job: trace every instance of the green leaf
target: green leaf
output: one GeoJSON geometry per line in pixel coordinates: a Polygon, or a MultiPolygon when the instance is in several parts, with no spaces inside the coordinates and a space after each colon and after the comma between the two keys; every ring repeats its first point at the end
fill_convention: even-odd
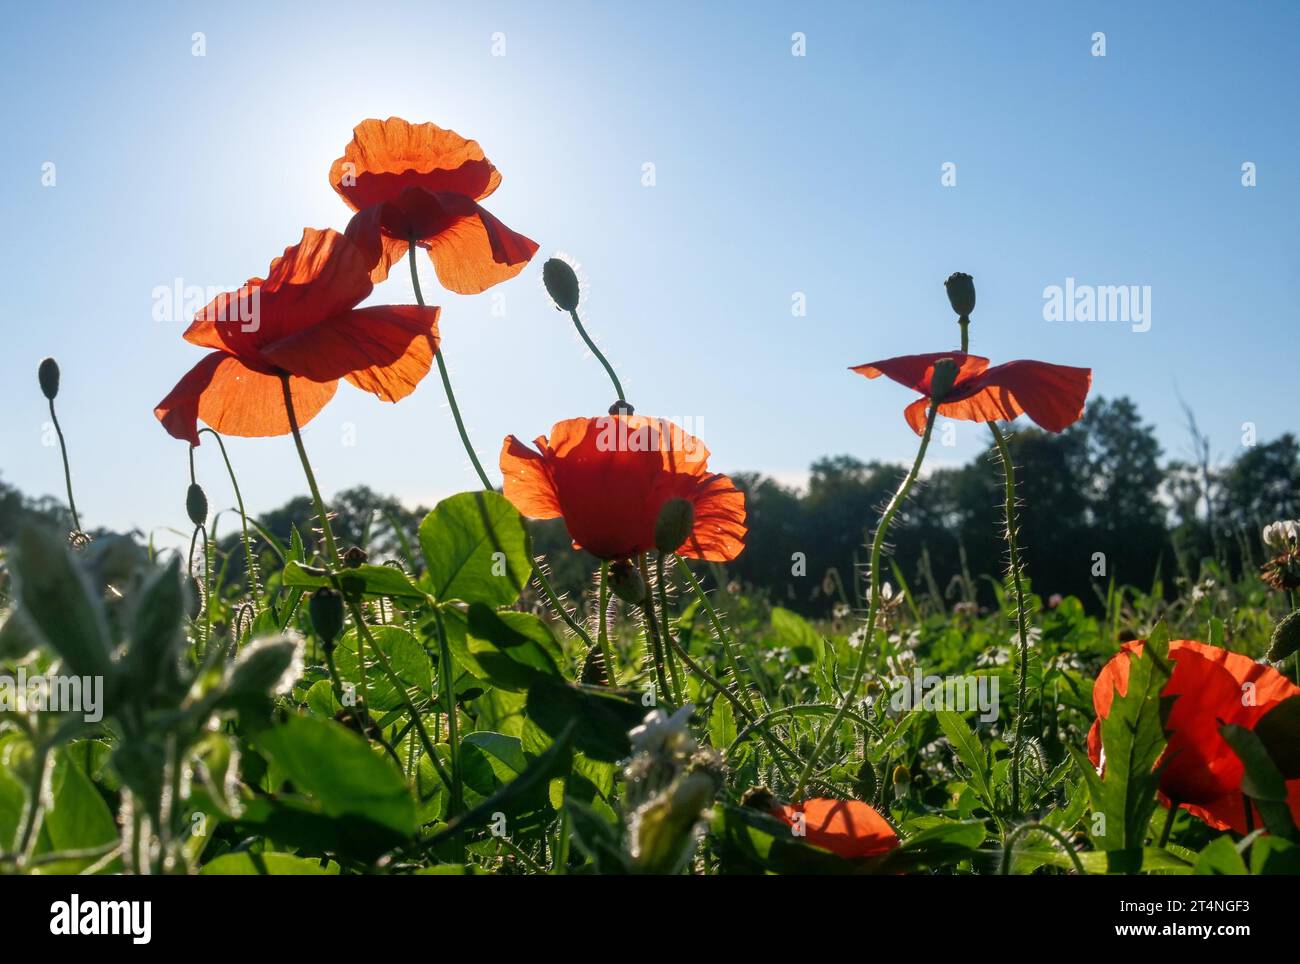
{"type": "MultiPolygon", "coordinates": [[[[338,574],[340,586],[345,593],[355,596],[385,596],[400,601],[421,601],[427,598],[425,592],[415,585],[402,570],[393,566],[365,564],[358,567],[344,570],[338,574]]],[[[283,570],[282,581],[285,588],[314,589],[333,585],[327,575],[305,569],[298,562],[288,562],[283,570]]]]}
{"type": "Polygon", "coordinates": [[[405,836],[413,835],[415,828],[414,801],[401,776],[388,759],[370,748],[365,740],[337,723],[308,717],[291,716],[285,722],[262,733],[257,739],[264,753],[277,764],[299,791],[309,794],[328,816],[352,814],[368,818],[405,836]]]}
{"type": "Polygon", "coordinates": [[[988,834],[983,820],[956,821],[937,817],[922,817],[912,822],[911,826],[921,829],[907,836],[900,846],[872,862],[873,873],[903,873],[952,865],[979,855],[979,846],[988,834]]]}
{"type": "Polygon", "coordinates": [[[527,707],[530,720],[554,739],[573,725],[573,745],[590,758],[607,762],[615,762],[628,756],[631,751],[627,733],[644,719],[645,710],[638,702],[610,692],[584,689],[547,676],[539,676],[528,689],[527,707]]]}
{"type": "Polygon", "coordinates": [[[1262,742],[1273,762],[1285,780],[1300,779],[1300,695],[1290,697],[1273,707],[1256,722],[1253,731],[1262,742]]]}
{"type": "MultiPolygon", "coordinates": [[[[402,683],[427,697],[432,695],[432,665],[427,651],[413,634],[397,625],[376,625],[368,628],[376,643],[382,647],[395,674],[402,683]]],[[[368,643],[366,649],[367,674],[366,679],[369,705],[372,710],[391,710],[406,705],[402,696],[377,661],[371,647],[368,643]]],[[[343,679],[359,682],[361,678],[357,657],[358,637],[356,628],[350,628],[340,637],[335,656],[338,671],[343,679]]]]}
{"type": "Polygon", "coordinates": [[[200,871],[200,875],[338,875],[339,866],[332,862],[322,866],[320,862],[284,853],[256,853],[245,851],[225,854],[207,863],[200,871]]]}
{"type": "Polygon", "coordinates": [[[130,695],[143,698],[144,703],[158,689],[167,692],[178,692],[184,689],[180,672],[180,658],[185,643],[184,624],[187,609],[184,585],[181,578],[179,557],[174,557],[168,565],[155,573],[132,601],[133,615],[130,646],[124,659],[124,667],[130,695]]]}
{"type": "Polygon", "coordinates": [[[539,793],[543,795],[550,780],[568,773],[572,764],[572,739],[574,728],[571,724],[563,730],[547,750],[533,759],[518,777],[450,823],[428,841],[431,845],[458,833],[484,826],[492,821],[496,813],[504,813],[508,818],[529,809],[535,809],[539,793]]]}
{"type": "Polygon", "coordinates": [[[1254,802],[1269,832],[1290,841],[1296,841],[1297,832],[1288,803],[1288,790],[1286,782],[1269,755],[1262,740],[1252,731],[1242,726],[1227,724],[1220,727],[1220,733],[1242,762],[1245,769],[1241,783],[1241,792],[1254,802]]]}
{"type": "Polygon", "coordinates": [[[738,734],[733,707],[728,699],[719,698],[714,701],[709,720],[709,735],[711,745],[720,751],[725,753],[736,739],[738,734]]]}
{"type": "Polygon", "coordinates": [[[1102,829],[1093,838],[1098,849],[1108,852],[1108,865],[1113,872],[1134,873],[1141,869],[1146,832],[1156,808],[1159,775],[1154,769],[1167,743],[1163,724],[1171,702],[1160,695],[1173,670],[1168,657],[1168,634],[1163,622],[1151,632],[1140,653],[1130,653],[1127,694],[1115,692],[1109,715],[1102,721],[1101,734],[1105,757],[1105,777],[1097,775],[1089,760],[1074,747],[1068,748],[1087,780],[1094,813],[1103,815],[1102,829]]]}
{"type": "Polygon", "coordinates": [[[1197,875],[1227,875],[1242,876],[1249,875],[1249,870],[1229,835],[1221,835],[1214,840],[1199,853],[1192,872],[1197,875]]]}
{"type": "Polygon", "coordinates": [[[449,644],[465,669],[477,677],[507,691],[524,692],[540,675],[561,679],[559,664],[564,661],[563,652],[546,623],[531,613],[496,611],[481,603],[472,603],[468,610],[464,634],[449,633],[449,644]]]}
{"type": "Polygon", "coordinates": [[[821,635],[799,615],[780,607],[774,607],[771,614],[772,627],[780,644],[789,647],[801,665],[824,662],[826,653],[825,643],[821,635]]]}
{"type": "Polygon", "coordinates": [[[991,782],[991,774],[983,747],[967,723],[958,713],[951,711],[938,711],[937,716],[938,722],[954,751],[970,773],[969,783],[978,795],[989,813],[996,816],[996,799],[991,782]]]}
{"type": "MultiPolygon", "coordinates": [[[[57,753],[51,777],[53,805],[44,816],[43,833],[48,839],[52,851],[82,850],[102,847],[118,840],[118,829],[108,805],[94,784],[74,760],[68,749],[57,753]]],[[[99,858],[82,858],[74,861],[59,861],[56,872],[76,873],[99,858]]],[[[109,872],[120,868],[116,861],[104,869],[109,872]]],[[[46,872],[54,872],[56,867],[47,867],[46,872]]]]}
{"type": "Polygon", "coordinates": [[[511,503],[496,492],[478,491],[459,494],[442,501],[425,518],[420,525],[419,537],[433,594],[438,601],[457,599],[470,603],[479,602],[493,608],[514,603],[531,577],[533,565],[528,534],[520,515],[511,503]]]}
{"type": "Polygon", "coordinates": [[[485,757],[497,779],[504,784],[516,779],[527,767],[527,760],[519,738],[488,731],[476,731],[466,735],[461,742],[462,749],[472,746],[485,757]]]}
{"type": "Polygon", "coordinates": [[[20,529],[11,557],[16,586],[15,597],[25,618],[74,675],[109,677],[115,668],[111,660],[111,642],[102,606],[85,576],[77,566],[62,537],[40,527],[29,525],[20,529]]]}

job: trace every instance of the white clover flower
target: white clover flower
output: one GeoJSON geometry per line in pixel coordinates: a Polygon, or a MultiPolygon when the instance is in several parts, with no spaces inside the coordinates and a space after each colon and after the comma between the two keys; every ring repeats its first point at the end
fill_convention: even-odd
{"type": "Polygon", "coordinates": [[[670,716],[660,708],[656,708],[646,715],[642,723],[630,730],[628,735],[634,753],[649,753],[654,754],[662,752],[670,742],[677,743],[682,740],[691,741],[687,725],[690,717],[694,710],[693,704],[687,703],[670,716]]]}

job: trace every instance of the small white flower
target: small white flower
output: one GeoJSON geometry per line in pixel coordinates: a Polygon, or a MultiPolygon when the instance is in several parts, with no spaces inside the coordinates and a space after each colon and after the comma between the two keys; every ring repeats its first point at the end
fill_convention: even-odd
{"type": "Polygon", "coordinates": [[[642,723],[630,730],[628,735],[634,753],[659,753],[671,742],[680,737],[690,738],[687,726],[690,717],[694,710],[693,704],[687,703],[670,716],[660,708],[656,708],[646,715],[642,723]]]}

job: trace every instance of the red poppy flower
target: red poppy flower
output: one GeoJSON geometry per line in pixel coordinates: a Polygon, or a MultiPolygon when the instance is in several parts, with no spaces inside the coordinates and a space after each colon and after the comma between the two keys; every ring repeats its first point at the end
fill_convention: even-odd
{"type": "Polygon", "coordinates": [[[873,808],[861,801],[814,798],[800,804],[774,804],[772,814],[794,829],[801,830],[806,842],[848,859],[880,856],[899,846],[899,839],[890,824],[873,808]]]}
{"type": "MultiPolygon", "coordinates": [[[[1168,650],[1175,667],[1161,695],[1175,696],[1166,725],[1168,734],[1159,794],[1167,807],[1174,800],[1213,827],[1246,833],[1244,800],[1240,788],[1244,769],[1241,761],[1220,734],[1220,726],[1233,723],[1252,730],[1260,718],[1281,701],[1300,693],[1300,689],[1272,668],[1242,655],[1195,641],[1174,640],[1168,650]]],[[[1097,677],[1092,695],[1097,716],[1088,736],[1089,756],[1095,765],[1102,766],[1101,722],[1109,713],[1116,691],[1127,694],[1130,654],[1141,654],[1143,640],[1125,643],[1118,654],[1108,662],[1097,677]]],[[[1288,801],[1293,813],[1300,819],[1300,780],[1288,781],[1288,801]]],[[[1263,826],[1256,814],[1255,826],[1263,826]]]]}
{"type": "Polygon", "coordinates": [[[554,425],[549,441],[544,435],[535,440],[536,451],[512,436],[506,437],[500,457],[505,495],[523,515],[537,519],[563,518],[575,546],[606,560],[630,558],[655,547],[655,528],[661,509],[670,499],[685,499],[694,510],[692,531],[676,553],[685,557],[717,561],[733,560],[743,549],[746,533],[744,496],[727,476],[707,472],[708,450],[702,442],[666,420],[623,414],[565,420],[554,425]]]}
{"type": "Polygon", "coordinates": [[[955,383],[939,405],[939,414],[949,418],[980,422],[1009,421],[1025,413],[1041,427],[1054,432],[1062,431],[1081,417],[1091,382],[1091,370],[1028,360],[1013,361],[989,368],[989,359],[959,352],[947,352],[897,357],[857,366],[850,369],[871,379],[884,375],[921,393],[924,397],[910,404],[904,411],[905,418],[918,435],[923,433],[930,399],[929,394],[935,361],[950,358],[958,367],[955,383]]]}
{"type": "Polygon", "coordinates": [[[223,434],[254,437],[287,434],[290,430],[280,375],[287,373],[298,423],[306,425],[334,395],[340,377],[388,402],[407,396],[428,371],[438,346],[438,308],[411,306],[354,307],[372,292],[368,263],[361,251],[335,230],[305,229],[302,240],[272,262],[266,279],[252,278],[236,292],[221,294],[197,315],[183,336],[190,342],[214,350],[197,364],[156,407],[155,414],[171,435],[198,445],[197,418],[223,434]]]}
{"type": "Polygon", "coordinates": [[[537,251],[538,244],[508,228],[477,203],[495,191],[502,178],[476,142],[430,123],[412,124],[395,116],[386,121],[367,119],[357,126],[343,156],[333,163],[329,178],[332,186],[356,213],[345,233],[370,257],[374,282],[385,280],[392,265],[405,256],[411,242],[427,250],[443,287],[461,294],[476,294],[519,273],[537,251]]]}

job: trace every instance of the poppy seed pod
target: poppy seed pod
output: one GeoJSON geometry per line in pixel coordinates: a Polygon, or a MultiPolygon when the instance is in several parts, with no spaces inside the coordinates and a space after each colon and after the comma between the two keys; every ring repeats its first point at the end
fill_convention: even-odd
{"type": "Polygon", "coordinates": [[[618,399],[608,408],[608,415],[615,416],[621,415],[630,416],[634,414],[634,409],[632,405],[624,399],[618,399]]]}
{"type": "Polygon", "coordinates": [[[205,493],[199,484],[191,483],[188,488],[186,498],[186,508],[188,516],[193,525],[198,526],[204,525],[208,512],[208,504],[205,493]]]}
{"type": "Polygon", "coordinates": [[[655,528],[655,547],[662,554],[675,552],[693,532],[695,515],[692,503],[682,498],[674,498],[665,502],[658,515],[655,528]]]}
{"type": "Polygon", "coordinates": [[[951,305],[955,313],[963,317],[967,317],[973,312],[976,302],[976,295],[972,275],[960,272],[954,272],[945,282],[945,288],[951,305]]]}
{"type": "Polygon", "coordinates": [[[647,597],[647,586],[641,574],[629,560],[619,560],[610,565],[610,585],[615,594],[626,602],[638,605],[644,603],[647,597]]]}
{"type": "Polygon", "coordinates": [[[579,281],[572,267],[561,258],[550,258],[543,266],[543,281],[547,291],[559,310],[572,311],[576,309],[579,303],[580,295],[579,281]]]}
{"type": "Polygon", "coordinates": [[[323,587],[314,591],[309,604],[309,613],[312,625],[316,632],[321,638],[323,645],[328,649],[333,647],[334,641],[341,631],[344,623],[344,609],[342,596],[333,588],[323,587]]]}
{"type": "Polygon", "coordinates": [[[52,357],[46,357],[40,364],[38,370],[38,379],[43,395],[49,400],[53,401],[58,393],[60,381],[60,371],[57,361],[52,357]]]}
{"type": "Polygon", "coordinates": [[[941,358],[934,363],[930,395],[935,401],[941,401],[952,389],[956,379],[958,369],[953,359],[949,358],[941,358]]]}

